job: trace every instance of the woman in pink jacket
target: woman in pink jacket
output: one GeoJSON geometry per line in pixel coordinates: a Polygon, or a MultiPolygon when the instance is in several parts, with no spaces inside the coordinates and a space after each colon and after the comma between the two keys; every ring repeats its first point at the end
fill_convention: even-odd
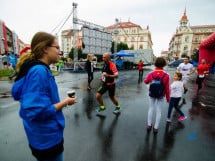
{"type": "MultiPolygon", "coordinates": [[[[148,118],[147,122],[148,126],[147,127],[147,131],[150,132],[153,126],[153,130],[154,134],[156,134],[158,133],[158,129],[161,117],[162,106],[164,102],[164,98],[166,95],[166,99],[168,103],[170,99],[169,80],[169,74],[166,73],[163,68],[166,64],[166,60],[164,58],[160,57],[158,57],[155,61],[155,70],[149,73],[145,79],[144,82],[146,84],[150,84],[149,93],[149,103],[148,118]],[[153,91],[153,88],[151,88],[152,84],[152,82],[155,80],[160,80],[161,82],[161,87],[157,86],[160,88],[153,91]],[[156,118],[154,126],[153,125],[152,123],[153,113],[155,109],[156,107],[156,118]],[[153,95],[153,92],[155,91],[156,92],[160,90],[161,89],[162,89],[161,94],[159,97],[153,95]]],[[[156,87],[155,85],[154,87],[156,87]]]]}

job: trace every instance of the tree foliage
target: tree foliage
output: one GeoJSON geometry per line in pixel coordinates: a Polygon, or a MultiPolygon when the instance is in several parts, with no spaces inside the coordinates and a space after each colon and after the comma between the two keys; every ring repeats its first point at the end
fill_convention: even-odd
{"type": "MultiPolygon", "coordinates": [[[[126,43],[120,42],[121,43],[117,43],[117,52],[121,50],[129,50],[128,45],[126,43]]],[[[78,51],[78,60],[82,58],[82,59],[86,59],[86,54],[83,54],[82,49],[77,49],[78,51]]],[[[69,59],[70,57],[73,61],[74,59],[74,49],[73,47],[69,53],[69,59]]],[[[104,53],[101,53],[101,55],[95,55],[97,56],[97,60],[100,61],[102,61],[102,54],[104,53]]],[[[114,53],[114,43],[116,42],[112,42],[111,52],[114,53]]]]}
{"type": "MultiPolygon", "coordinates": [[[[78,60],[82,58],[82,59],[86,59],[86,54],[83,54],[82,49],[77,49],[78,51],[78,60]]],[[[74,48],[72,48],[69,54],[69,59],[70,57],[73,61],[74,59],[74,48]]]]}
{"type": "Polygon", "coordinates": [[[199,58],[199,50],[198,49],[194,49],[193,51],[193,55],[191,57],[192,60],[196,62],[198,62],[199,58]]]}
{"type": "MultiPolygon", "coordinates": [[[[126,43],[120,42],[121,43],[117,43],[117,52],[121,50],[129,50],[128,45],[126,43]]],[[[114,46],[116,42],[114,40],[112,43],[111,52],[114,53],[115,51],[114,50],[114,46]]]]}

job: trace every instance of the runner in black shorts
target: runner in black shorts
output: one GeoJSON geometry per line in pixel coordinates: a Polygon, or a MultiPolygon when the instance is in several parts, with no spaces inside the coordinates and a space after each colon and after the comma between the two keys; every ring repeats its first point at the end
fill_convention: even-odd
{"type": "Polygon", "coordinates": [[[107,85],[104,83],[98,88],[97,92],[101,94],[102,96],[107,90],[109,92],[109,96],[112,97],[116,96],[115,95],[115,83],[111,85],[107,85]]]}
{"type": "Polygon", "coordinates": [[[110,61],[110,57],[109,53],[104,53],[103,56],[104,65],[102,71],[102,76],[101,81],[102,79],[102,84],[98,89],[97,93],[96,94],[96,98],[100,105],[100,106],[97,110],[96,108],[96,112],[100,113],[100,112],[105,110],[106,109],[103,102],[102,95],[107,91],[109,92],[109,96],[111,100],[115,105],[116,106],[114,111],[113,112],[113,113],[118,114],[120,111],[120,106],[117,99],[116,100],[115,93],[115,85],[114,78],[117,78],[118,76],[118,71],[115,64],[114,63],[110,61]]]}

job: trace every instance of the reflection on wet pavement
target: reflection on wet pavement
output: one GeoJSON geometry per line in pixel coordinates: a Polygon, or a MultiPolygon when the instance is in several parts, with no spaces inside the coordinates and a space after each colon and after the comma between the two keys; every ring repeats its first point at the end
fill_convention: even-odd
{"type": "MultiPolygon", "coordinates": [[[[117,116],[112,113],[114,106],[106,93],[103,98],[106,108],[104,116],[96,116],[95,110],[99,105],[95,98],[95,94],[100,83],[99,76],[101,72],[95,72],[94,79],[92,83],[93,89],[87,91],[87,75],[83,73],[71,73],[65,72],[56,77],[59,89],[61,99],[67,96],[66,91],[75,89],[78,99],[77,103],[64,109],[64,113],[66,122],[65,134],[65,161],[75,160],[76,161],[166,161],[212,161],[215,157],[214,148],[215,150],[215,105],[214,88],[205,86],[197,95],[196,90],[196,85],[191,81],[189,91],[185,96],[186,104],[182,103],[180,107],[188,117],[185,121],[177,122],[178,114],[174,112],[172,118],[171,124],[166,124],[166,119],[168,104],[165,102],[162,109],[162,116],[158,134],[147,133],[146,127],[148,107],[148,90],[146,86],[142,81],[138,79],[138,70],[131,71],[119,71],[119,77],[116,81],[116,94],[122,108],[121,115],[117,116]]],[[[31,161],[35,160],[29,151],[28,145],[27,141],[19,114],[19,102],[15,102],[8,91],[10,91],[12,84],[9,82],[1,82],[0,86],[1,88],[0,108],[0,160],[7,161],[15,160],[20,161],[26,160],[31,161]],[[9,156],[7,152],[13,152],[9,156]],[[22,151],[17,151],[17,149],[22,149],[22,151]]],[[[175,70],[166,70],[172,75],[175,70]]],[[[144,72],[143,80],[149,71],[144,72]]]]}

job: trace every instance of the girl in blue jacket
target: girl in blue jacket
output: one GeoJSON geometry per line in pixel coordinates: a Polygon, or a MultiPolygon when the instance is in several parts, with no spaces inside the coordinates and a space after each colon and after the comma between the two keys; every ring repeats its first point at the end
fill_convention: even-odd
{"type": "Polygon", "coordinates": [[[31,42],[31,52],[29,53],[23,54],[18,63],[16,69],[18,73],[14,84],[12,88],[12,95],[14,99],[20,101],[20,109],[19,114],[23,121],[24,128],[28,139],[29,145],[33,155],[37,158],[38,161],[63,161],[63,133],[65,125],[65,121],[62,110],[65,106],[74,104],[77,98],[75,97],[72,98],[68,97],[61,101],[60,100],[57,85],[53,76],[50,70],[49,65],[53,63],[57,63],[59,59],[60,50],[57,39],[53,35],[43,32],[37,32],[34,36],[31,42]]]}

